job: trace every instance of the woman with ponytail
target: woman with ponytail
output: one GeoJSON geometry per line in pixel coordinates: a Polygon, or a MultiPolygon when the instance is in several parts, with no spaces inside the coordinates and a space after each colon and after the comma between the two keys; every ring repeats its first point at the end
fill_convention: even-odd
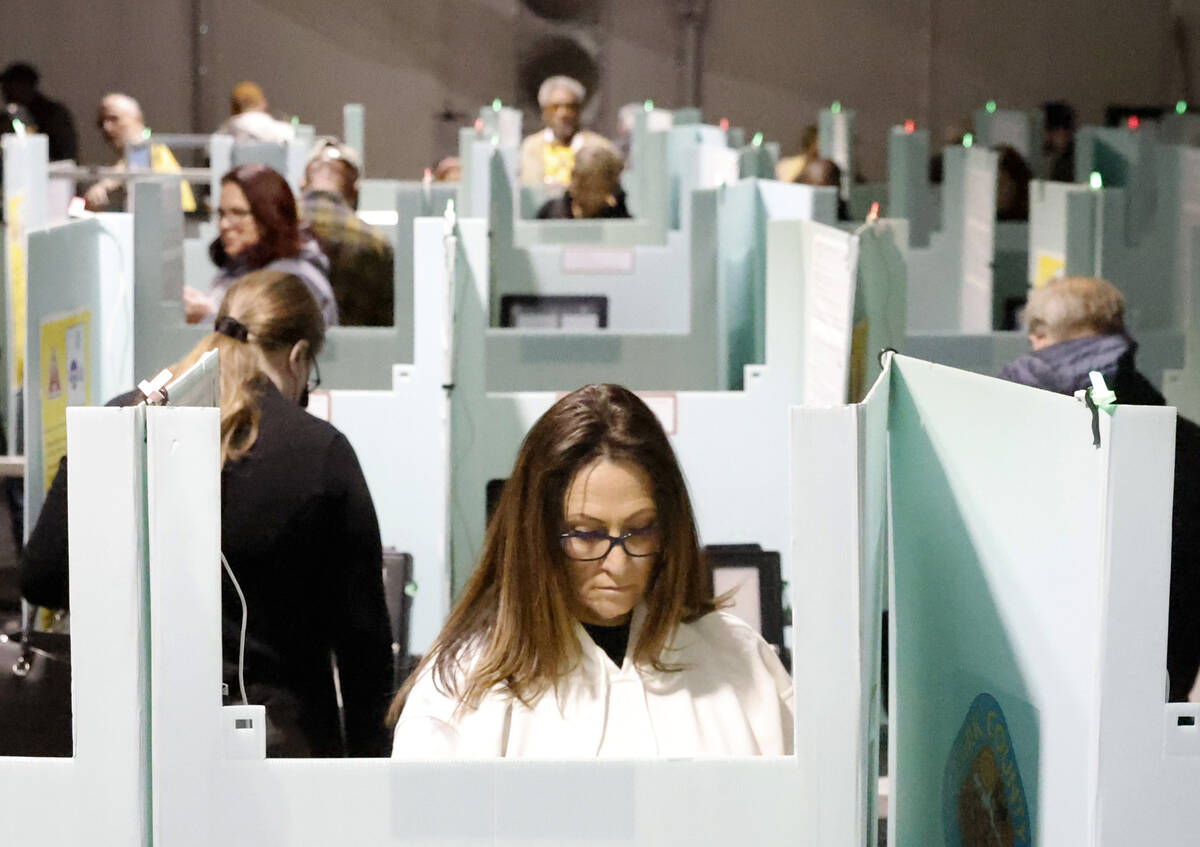
{"type": "MultiPolygon", "coordinates": [[[[267,707],[269,756],[387,755],[389,740],[383,721],[390,693],[392,665],[391,640],[382,583],[382,553],[375,511],[354,451],[340,431],[304,411],[308,391],[318,383],[316,361],[324,340],[325,322],[314,298],[299,278],[279,271],[263,270],[246,275],[229,288],[209,334],[171,372],[181,374],[208,350],[219,350],[222,478],[222,550],[244,594],[248,611],[244,671],[248,700],[267,707]],[[331,654],[336,660],[344,713],[344,735],[338,709],[331,654]]],[[[59,609],[67,605],[66,465],[64,460],[30,540],[22,564],[22,590],[31,602],[59,609]]],[[[238,702],[237,665],[242,608],[232,581],[223,577],[223,635],[228,704],[238,702]]],[[[131,405],[143,400],[139,392],[117,398],[114,404],[131,405]]]]}

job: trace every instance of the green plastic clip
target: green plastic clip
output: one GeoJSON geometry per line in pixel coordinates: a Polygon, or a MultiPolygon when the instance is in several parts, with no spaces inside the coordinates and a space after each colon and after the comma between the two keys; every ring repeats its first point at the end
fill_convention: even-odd
{"type": "Polygon", "coordinates": [[[1103,410],[1110,415],[1114,414],[1117,396],[1107,385],[1102,374],[1097,371],[1090,371],[1089,375],[1092,385],[1090,393],[1093,402],[1098,408],[1103,410]]]}

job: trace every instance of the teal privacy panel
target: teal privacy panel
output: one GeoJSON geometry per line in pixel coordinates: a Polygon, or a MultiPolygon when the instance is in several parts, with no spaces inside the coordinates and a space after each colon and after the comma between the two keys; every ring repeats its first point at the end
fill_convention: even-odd
{"type": "Polygon", "coordinates": [[[1122,289],[1127,301],[1127,321],[1136,334],[1148,330],[1183,329],[1191,280],[1187,269],[1196,222],[1200,221],[1200,210],[1189,198],[1189,186],[1200,178],[1200,169],[1187,148],[1160,144],[1147,134],[1089,128],[1083,134],[1078,161],[1103,172],[1104,189],[1091,191],[1084,185],[1035,182],[1031,184],[1030,277],[1036,279],[1038,264],[1045,256],[1066,261],[1065,274],[1101,275],[1122,289]]]}
{"type": "Polygon", "coordinates": [[[1194,147],[1200,146],[1200,114],[1186,111],[1182,113],[1175,112],[1164,116],[1161,122],[1161,132],[1160,136],[1164,143],[1177,144],[1194,147]]]}
{"type": "Polygon", "coordinates": [[[928,176],[930,145],[928,130],[905,131],[904,127],[891,127],[888,141],[888,166],[887,217],[909,220],[910,247],[926,247],[929,243],[930,235],[935,226],[934,199],[928,176]]]}
{"type": "Polygon", "coordinates": [[[1099,272],[1096,245],[1097,193],[1082,185],[1034,180],[1030,185],[1029,256],[1028,274],[1031,284],[1038,279],[1039,264],[1050,259],[1064,264],[1063,275],[1093,275],[1099,272]]]}
{"type": "Polygon", "coordinates": [[[681,126],[677,116],[675,125],[667,134],[667,166],[669,177],[669,205],[668,221],[670,229],[680,229],[685,216],[684,207],[688,200],[687,193],[690,189],[688,167],[695,147],[708,146],[716,148],[726,148],[725,133],[718,127],[696,123],[681,126]]]}
{"type": "MultiPolygon", "coordinates": [[[[994,253],[996,154],[986,149],[949,146],[944,149],[945,178],[941,189],[942,221],[940,227],[929,233],[926,247],[918,247],[911,237],[908,324],[913,330],[986,332],[992,328],[992,265],[994,253]]],[[[905,186],[913,197],[930,194],[927,178],[922,171],[905,186]]],[[[901,133],[892,137],[892,149],[911,147],[912,135],[901,133]]],[[[916,219],[909,217],[910,235],[916,219]]],[[[912,212],[919,217],[919,210],[913,207],[912,212]]]]}
{"type": "Polygon", "coordinates": [[[718,240],[718,356],[722,382],[731,390],[742,390],[745,364],[763,362],[765,357],[765,320],[760,320],[765,296],[765,222],[756,181],[743,180],[718,190],[717,236],[718,240]]]}
{"type": "Polygon", "coordinates": [[[1005,844],[1085,844],[1094,803],[1094,721],[1098,711],[1107,516],[1109,420],[1101,419],[1102,447],[1093,446],[1090,412],[1076,399],[896,356],[889,423],[894,557],[892,579],[892,732],[895,795],[890,824],[898,845],[974,844],[961,831],[977,824],[988,807],[1005,812],[1005,844]]]}
{"type": "MultiPolygon", "coordinates": [[[[728,385],[734,389],[741,388],[745,365],[766,363],[767,291],[767,229],[770,222],[776,220],[812,220],[833,226],[837,219],[837,199],[835,190],[825,187],[790,185],[768,180],[753,180],[754,204],[748,215],[743,183],[718,189],[721,205],[719,209],[719,292],[723,325],[721,337],[728,342],[728,385]]],[[[784,331],[788,331],[786,320],[780,322],[784,331]]]]}
{"type": "Polygon", "coordinates": [[[974,141],[976,145],[991,148],[1002,146],[1012,147],[1036,173],[1040,171],[1041,150],[1036,145],[1035,126],[1040,126],[1038,116],[1034,113],[1024,111],[998,109],[992,112],[985,108],[974,111],[974,141]]]}
{"type": "MultiPolygon", "coordinates": [[[[487,390],[491,391],[570,390],[588,382],[618,382],[636,390],[722,390],[726,387],[720,382],[717,355],[717,189],[695,191],[690,236],[679,247],[686,260],[683,280],[690,287],[684,324],[674,331],[624,331],[611,327],[605,330],[531,330],[482,328],[479,338],[458,316],[459,361],[478,345],[484,345],[480,354],[487,362],[487,390]]],[[[493,277],[482,295],[493,303],[498,300],[493,277]]],[[[474,274],[487,278],[488,267],[474,267],[475,258],[470,256],[474,274]]],[[[672,240],[683,239],[680,233],[673,233],[672,240]]]]}
{"type": "Polygon", "coordinates": [[[904,353],[906,349],[907,254],[908,250],[907,224],[900,220],[887,219],[877,221],[863,227],[859,232],[858,265],[853,317],[853,334],[851,351],[849,397],[855,403],[877,380],[881,372],[881,352],[888,349],[904,353]]]}
{"type": "Polygon", "coordinates": [[[833,108],[823,109],[818,115],[818,147],[821,157],[834,161],[838,166],[842,175],[840,189],[841,197],[850,198],[850,188],[855,181],[854,138],[857,111],[842,108],[839,103],[835,112],[833,108]]]}
{"type": "MultiPolygon", "coordinates": [[[[106,271],[101,262],[100,244],[105,235],[99,220],[92,219],[73,222],[29,234],[30,277],[40,280],[53,280],[53,284],[30,285],[27,306],[28,350],[25,369],[24,402],[26,470],[25,477],[25,514],[26,536],[36,522],[44,499],[46,474],[54,471],[44,463],[43,416],[43,397],[66,393],[69,405],[92,405],[105,401],[96,394],[102,390],[99,377],[104,350],[103,341],[107,333],[102,318],[101,287],[100,276],[106,271]],[[82,311],[89,312],[89,324],[85,334],[88,353],[77,360],[82,369],[72,368],[67,361],[49,363],[44,375],[40,341],[42,324],[46,321],[82,311]]],[[[66,437],[64,416],[62,436],[66,437]]]]}
{"type": "Polygon", "coordinates": [[[360,175],[366,175],[365,140],[365,110],[362,104],[348,103],[343,105],[343,139],[345,144],[358,154],[360,165],[360,175]]]}

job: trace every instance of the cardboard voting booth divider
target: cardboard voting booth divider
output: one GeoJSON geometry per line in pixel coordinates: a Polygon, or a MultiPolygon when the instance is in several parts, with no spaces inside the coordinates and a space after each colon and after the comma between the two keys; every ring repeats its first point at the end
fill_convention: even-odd
{"type": "Polygon", "coordinates": [[[893,126],[889,131],[887,161],[888,205],[886,213],[889,218],[905,218],[909,223],[910,247],[928,247],[931,232],[937,227],[936,196],[928,178],[928,165],[930,154],[929,130],[915,129],[909,133],[908,127],[893,126]]]}
{"type": "Polygon", "coordinates": [[[150,845],[149,646],[147,639],[146,547],[144,513],[144,409],[71,408],[68,413],[68,440],[71,453],[69,549],[72,564],[71,591],[72,629],[71,670],[74,752],[71,758],[0,758],[5,838],[8,842],[59,845],[90,843],[150,845]]]}
{"type": "MultiPolygon", "coordinates": [[[[977,147],[948,146],[943,150],[944,178],[941,193],[941,223],[922,235],[920,242],[913,236],[909,255],[910,275],[908,326],[913,331],[989,332],[993,325],[992,263],[995,249],[996,153],[977,147]]],[[[900,168],[894,181],[889,170],[891,216],[901,216],[897,211],[907,207],[910,227],[920,225],[929,210],[928,199],[933,194],[927,178],[925,136],[893,130],[890,141],[890,162],[900,168]],[[914,174],[919,162],[922,170],[914,174]]]]}
{"type": "MultiPolygon", "coordinates": [[[[219,444],[215,409],[149,409],[147,413],[146,470],[148,545],[150,561],[154,841],[165,845],[210,844],[215,837],[229,843],[323,844],[346,839],[375,844],[524,844],[536,839],[561,844],[721,844],[740,839],[776,844],[793,836],[803,825],[791,798],[804,795],[811,777],[794,757],[732,760],[575,762],[495,761],[424,763],[359,760],[294,761],[255,758],[230,740],[242,711],[222,711],[216,682],[220,674],[219,444]],[[725,810],[718,816],[695,816],[696,803],[725,810]],[[585,812],[604,796],[606,813],[599,819],[585,812]]],[[[452,231],[445,246],[457,251],[452,231]]],[[[477,321],[483,317],[482,304],[476,304],[477,321]]]]}
{"type": "MultiPolygon", "coordinates": [[[[490,370],[497,364],[489,333],[486,357],[480,354],[476,339],[486,319],[487,279],[477,272],[459,280],[468,287],[458,295],[454,384],[453,534],[454,584],[459,587],[472,567],[484,534],[486,483],[506,477],[525,431],[564,393],[589,382],[618,382],[645,391],[672,440],[690,484],[702,534],[708,543],[757,542],[767,549],[784,551],[783,570],[787,576],[786,477],[777,460],[786,443],[786,405],[804,400],[826,404],[844,404],[851,379],[856,315],[875,315],[875,340],[892,347],[903,334],[903,263],[897,255],[897,240],[904,238],[903,224],[881,223],[862,236],[815,222],[780,220],[769,224],[766,256],[767,326],[764,364],[747,366],[742,391],[696,391],[667,381],[665,369],[645,373],[645,357],[562,371],[550,384],[500,392],[494,386],[490,370]],[[714,461],[712,444],[724,443],[722,460],[714,461]],[[863,250],[872,258],[864,278],[863,250]]],[[[467,268],[486,268],[486,242],[475,221],[459,221],[467,268]]],[[[865,330],[860,330],[860,344],[869,343],[865,330]]]]}
{"type": "Polygon", "coordinates": [[[1082,401],[898,356],[860,407],[792,410],[793,511],[796,540],[806,554],[796,569],[795,669],[799,687],[809,672],[828,683],[801,706],[798,749],[823,762],[819,808],[844,813],[820,819],[818,844],[862,843],[851,827],[868,820],[870,761],[860,757],[873,737],[875,649],[883,562],[890,560],[889,844],[970,844],[991,838],[1007,844],[1186,844],[1200,821],[1190,797],[1200,780],[1195,704],[1164,704],[1174,411],[1166,408],[1117,406],[1112,414],[1089,410],[1082,401]]]}
{"type": "Polygon", "coordinates": [[[1187,110],[1187,104],[1183,103],[1183,111],[1178,110],[1180,104],[1176,103],[1176,111],[1164,115],[1159,122],[1160,128],[1160,137],[1164,143],[1175,144],[1195,147],[1200,145],[1200,114],[1187,110]]]}
{"type": "Polygon", "coordinates": [[[857,115],[856,110],[844,109],[840,103],[833,107],[821,110],[818,117],[818,149],[822,158],[829,159],[839,166],[841,173],[840,195],[848,200],[855,177],[855,127],[857,115]]]}
{"type": "Polygon", "coordinates": [[[974,143],[987,148],[1008,146],[1013,148],[1036,173],[1043,155],[1040,148],[1040,116],[1034,112],[997,108],[993,101],[987,107],[974,111],[974,143]]]}
{"type": "Polygon", "coordinates": [[[342,137],[343,143],[358,155],[360,166],[360,177],[366,175],[365,138],[365,109],[363,104],[347,103],[343,105],[343,128],[342,137]]]}
{"type": "Polygon", "coordinates": [[[888,471],[887,438],[891,376],[889,359],[863,403],[822,409],[794,407],[790,410],[791,522],[794,596],[793,617],[793,667],[797,688],[797,754],[804,768],[820,775],[811,793],[798,798],[805,823],[801,843],[809,845],[872,845],[877,843],[877,789],[880,710],[880,654],[888,556],[888,471]]]}
{"type": "Polygon", "coordinates": [[[0,141],[2,147],[4,180],[4,291],[0,293],[4,301],[4,324],[5,370],[1,384],[5,391],[4,404],[7,414],[6,427],[11,451],[19,452],[20,417],[18,392],[24,379],[27,340],[25,336],[25,313],[28,287],[28,234],[47,226],[47,191],[48,141],[44,135],[22,135],[3,135],[0,141]]]}
{"type": "Polygon", "coordinates": [[[1175,843],[1195,827],[1194,806],[1159,815],[1145,814],[1166,787],[1163,744],[1166,611],[1174,416],[1170,409],[1118,406],[1113,416],[1098,412],[1099,445],[1094,444],[1092,413],[1078,400],[900,359],[892,387],[891,454],[894,567],[892,612],[894,831],[899,843],[967,843],[971,830],[1002,826],[1015,843],[1175,843]],[[1147,759],[1158,763],[1157,778],[1122,796],[1113,790],[1112,767],[1147,759]],[[1106,822],[1138,808],[1140,834],[1117,835],[1106,822]],[[1149,724],[1139,732],[1131,722],[1107,719],[1111,712],[1128,716],[1132,709],[1149,724]]]}
{"type": "Polygon", "coordinates": [[[132,227],[129,214],[111,213],[46,229],[29,234],[29,276],[40,283],[29,287],[26,314],[26,333],[29,340],[24,383],[25,456],[25,533],[32,529],[67,446],[67,407],[98,405],[133,386],[132,305],[132,227]]]}
{"type": "MultiPolygon", "coordinates": [[[[844,403],[848,383],[869,384],[870,375],[847,375],[845,361],[873,361],[850,353],[874,346],[899,346],[903,335],[903,222],[881,222],[858,235],[857,265],[847,262],[855,236],[832,227],[801,221],[776,221],[768,246],[766,364],[745,367],[745,392],[695,391],[685,371],[671,368],[662,336],[487,329],[488,243],[486,221],[458,218],[450,256],[445,219],[421,219],[416,222],[416,336],[413,365],[396,365],[391,391],[333,391],[313,404],[347,435],[359,455],[377,507],[384,544],[413,553],[415,569],[412,638],[414,653],[423,649],[434,637],[447,610],[451,591],[443,544],[428,528],[445,523],[448,508],[457,533],[458,575],[468,568],[482,536],[487,482],[507,475],[518,443],[528,428],[559,394],[589,382],[615,381],[649,392],[698,463],[712,465],[706,452],[715,432],[771,417],[770,408],[800,399],[800,373],[823,373],[829,365],[842,369],[843,383],[826,384],[825,402],[844,403]],[[801,327],[808,256],[825,255],[823,283],[833,304],[842,303],[842,315],[831,324],[834,343],[806,345],[801,327]],[[448,460],[440,453],[445,385],[453,385],[456,434],[455,499],[446,506],[448,460]],[[446,351],[453,342],[454,374],[444,375],[446,351]],[[507,348],[522,354],[505,358],[496,352],[507,348]],[[451,288],[457,291],[452,305],[445,301],[451,288]],[[418,491],[405,481],[424,480],[418,491]],[[497,339],[512,340],[508,348],[498,346],[497,339]],[[443,335],[453,320],[453,335],[443,335]]],[[[763,529],[765,518],[743,518],[723,506],[727,491],[755,485],[756,477],[727,468],[728,480],[713,471],[702,499],[712,517],[711,542],[751,535],[782,550],[782,511],[774,529],[763,529]]],[[[769,441],[761,433],[737,438],[760,450],[752,461],[782,486],[776,460],[785,438],[782,430],[769,441]]],[[[695,355],[714,350],[710,332],[695,334],[695,355]]],[[[782,493],[771,509],[784,508],[782,493]]]]}

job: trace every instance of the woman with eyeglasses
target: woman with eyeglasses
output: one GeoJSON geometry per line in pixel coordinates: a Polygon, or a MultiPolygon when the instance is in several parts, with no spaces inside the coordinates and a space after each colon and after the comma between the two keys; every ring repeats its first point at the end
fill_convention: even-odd
{"type": "Polygon", "coordinates": [[[790,754],[793,748],[793,692],[791,679],[770,646],[749,625],[717,609],[683,477],[664,430],[650,409],[630,391],[614,385],[589,385],[559,400],[528,432],[488,530],[478,566],[429,653],[394,700],[389,717],[394,723],[393,756],[414,759],[448,757],[655,757],[790,754]]]}
{"type": "MultiPolygon", "coordinates": [[[[238,672],[243,593],[247,609],[244,676],[249,703],[266,705],[268,756],[387,756],[389,737],[383,720],[393,688],[391,637],[382,585],[382,552],[376,513],[354,450],[338,429],[304,411],[308,392],[318,384],[316,361],[324,340],[325,326],[320,310],[303,282],[291,274],[265,270],[249,274],[230,286],[210,333],[171,372],[180,375],[210,349],[219,351],[222,549],[238,585],[222,574],[222,627],[226,705],[241,703],[238,672]],[[343,707],[340,715],[331,659],[335,661],[343,707]]],[[[22,569],[22,590],[31,602],[58,609],[67,606],[67,485],[64,459],[28,545],[22,569]]],[[[114,400],[115,405],[133,405],[145,398],[137,391],[114,400]]]]}
{"type": "Polygon", "coordinates": [[[327,326],[339,323],[337,304],[329,278],[329,262],[316,241],[300,224],[295,196],[283,176],[266,164],[252,163],[235,168],[222,176],[218,210],[218,236],[209,247],[210,258],[219,270],[208,292],[202,293],[189,287],[184,289],[185,317],[190,324],[211,318],[231,284],[245,274],[261,269],[277,270],[291,274],[302,280],[318,303],[327,326]]]}

